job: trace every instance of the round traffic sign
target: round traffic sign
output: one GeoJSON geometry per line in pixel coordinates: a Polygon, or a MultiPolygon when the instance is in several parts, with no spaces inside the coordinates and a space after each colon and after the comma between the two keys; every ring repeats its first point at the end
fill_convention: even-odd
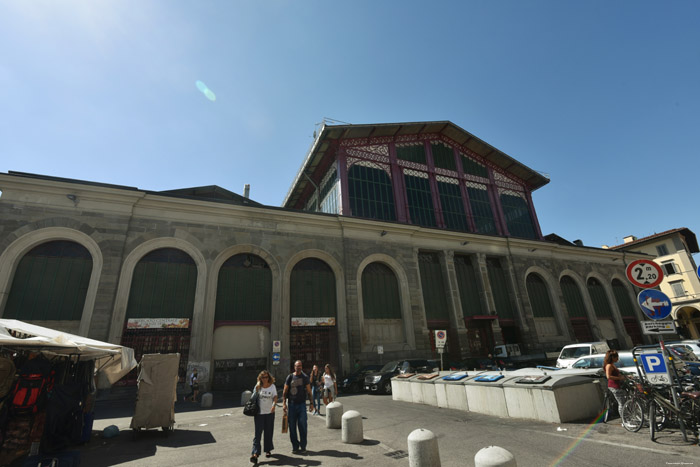
{"type": "Polygon", "coordinates": [[[442,331],[437,331],[437,335],[436,333],[438,339],[444,339],[446,338],[446,334],[445,331],[444,331],[440,330],[442,331]]]}
{"type": "Polygon", "coordinates": [[[666,319],[671,312],[672,306],[670,298],[662,292],[655,289],[647,289],[641,291],[638,296],[638,302],[645,315],[651,319],[656,320],[666,319]]]}
{"type": "Polygon", "coordinates": [[[659,265],[651,260],[642,259],[634,261],[627,266],[626,271],[626,275],[629,281],[634,285],[641,288],[651,288],[655,287],[661,283],[663,279],[663,272],[659,265]]]}

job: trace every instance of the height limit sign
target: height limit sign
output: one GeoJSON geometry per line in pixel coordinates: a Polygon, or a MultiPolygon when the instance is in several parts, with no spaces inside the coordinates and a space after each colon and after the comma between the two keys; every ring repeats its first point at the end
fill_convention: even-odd
{"type": "Polygon", "coordinates": [[[658,264],[651,260],[637,260],[629,264],[626,269],[626,275],[629,281],[634,285],[643,289],[655,287],[660,284],[663,278],[663,274],[662,270],[658,264]]]}

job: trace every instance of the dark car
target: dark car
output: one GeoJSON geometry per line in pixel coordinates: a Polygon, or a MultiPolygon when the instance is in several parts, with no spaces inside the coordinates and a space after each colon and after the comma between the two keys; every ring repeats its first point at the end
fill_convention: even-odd
{"type": "Polygon", "coordinates": [[[433,366],[425,359],[409,359],[405,360],[397,360],[389,362],[382,367],[379,371],[365,376],[364,385],[364,389],[371,393],[378,393],[391,394],[392,390],[391,385],[391,378],[399,374],[410,373],[428,373],[433,371],[433,366]]]}
{"type": "Polygon", "coordinates": [[[364,380],[366,375],[380,371],[383,365],[367,365],[352,373],[342,380],[342,381],[339,385],[343,392],[356,393],[361,392],[364,387],[364,380]]]}

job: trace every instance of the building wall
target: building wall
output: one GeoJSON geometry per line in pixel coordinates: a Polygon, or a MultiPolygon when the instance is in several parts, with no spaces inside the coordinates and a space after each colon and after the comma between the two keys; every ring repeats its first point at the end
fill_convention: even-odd
{"type": "MultiPolygon", "coordinates": [[[[291,364],[289,360],[290,314],[289,292],[291,271],[297,262],[311,256],[325,261],[335,273],[337,304],[337,342],[341,372],[357,357],[367,364],[379,360],[377,345],[384,345],[383,361],[406,356],[433,357],[425,312],[418,260],[419,252],[437,252],[445,279],[453,357],[468,356],[467,330],[462,315],[454,264],[454,254],[470,255],[479,270],[481,297],[489,313],[494,313],[494,299],[486,265],[487,258],[500,258],[505,267],[523,351],[556,350],[573,340],[573,332],[558,282],[564,274],[571,276],[580,286],[595,338],[602,336],[585,283],[591,276],[603,283],[613,314],[616,336],[624,347],[630,346],[610,285],[613,279],[625,277],[620,253],[535,241],[420,228],[415,226],[266,208],[248,207],[158,195],[141,191],[58,181],[0,175],[0,312],[2,316],[15,269],[24,254],[37,244],[54,239],[72,240],[85,246],[93,255],[94,267],[81,322],[55,323],[54,327],[99,339],[120,343],[134,267],[145,254],[159,248],[177,248],[192,256],[198,271],[189,357],[190,365],[200,368],[202,381],[211,378],[213,359],[222,356],[266,356],[271,364],[271,340],[282,341],[282,358],[276,376],[284,376],[291,364]],[[268,334],[264,332],[262,348],[249,349],[249,340],[235,340],[236,329],[213,331],[218,270],[227,258],[242,251],[258,255],[269,264],[272,274],[272,317],[268,334]],[[398,278],[403,322],[381,329],[382,323],[365,323],[361,301],[361,272],[372,261],[381,261],[392,269],[398,278]],[[555,316],[545,324],[534,317],[525,282],[531,272],[545,279],[555,316]],[[233,336],[228,347],[218,339],[214,349],[214,335],[233,336]],[[392,335],[386,346],[377,336],[392,335]],[[76,201],[66,198],[67,193],[75,195],[76,201]]],[[[495,343],[502,341],[497,320],[492,320],[495,343]]]]}

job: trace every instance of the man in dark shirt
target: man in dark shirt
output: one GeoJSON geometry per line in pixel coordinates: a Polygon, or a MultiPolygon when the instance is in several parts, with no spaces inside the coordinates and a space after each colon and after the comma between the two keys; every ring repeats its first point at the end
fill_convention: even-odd
{"type": "Polygon", "coordinates": [[[287,377],[284,385],[283,396],[283,410],[288,416],[289,433],[294,453],[304,454],[306,450],[307,440],[307,425],[306,402],[307,394],[310,401],[309,411],[313,412],[314,406],[309,377],[302,372],[302,362],[298,359],[294,365],[294,372],[287,377]]]}

